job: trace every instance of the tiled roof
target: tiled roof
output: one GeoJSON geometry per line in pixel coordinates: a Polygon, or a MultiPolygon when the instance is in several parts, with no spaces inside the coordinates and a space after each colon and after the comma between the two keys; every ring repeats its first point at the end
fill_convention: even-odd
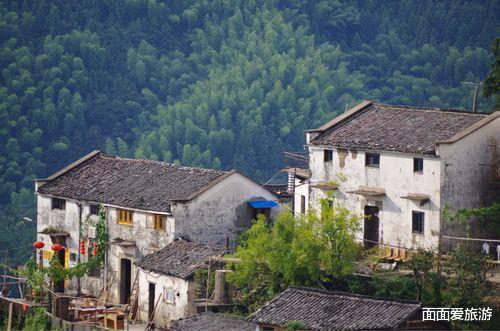
{"type": "Polygon", "coordinates": [[[181,239],[177,239],[165,247],[154,253],[145,256],[134,264],[145,270],[154,272],[160,274],[186,279],[193,275],[196,270],[204,265],[207,258],[212,255],[222,256],[225,250],[206,245],[188,241],[181,239]]]}
{"type": "Polygon", "coordinates": [[[219,331],[252,331],[256,330],[256,325],[253,323],[245,320],[244,318],[232,315],[224,314],[217,314],[210,312],[206,312],[194,316],[174,321],[171,326],[171,331],[219,331]]]}
{"type": "Polygon", "coordinates": [[[304,328],[313,330],[336,329],[388,329],[398,327],[414,315],[420,308],[420,304],[413,302],[408,302],[385,300],[339,292],[333,292],[310,288],[290,287],[247,318],[249,321],[271,325],[284,326],[289,322],[294,321],[300,322],[304,328]]]}
{"type": "Polygon", "coordinates": [[[393,151],[416,154],[435,154],[435,144],[448,139],[481,120],[488,115],[454,110],[443,110],[432,108],[422,108],[403,106],[396,106],[369,102],[365,102],[349,112],[341,115],[317,130],[309,130],[320,134],[311,140],[310,145],[324,145],[342,148],[350,148],[363,150],[386,151],[393,151]]]}
{"type": "Polygon", "coordinates": [[[156,161],[147,160],[129,159],[105,155],[97,151],[92,153],[45,180],[40,181],[41,185],[38,189],[39,193],[85,201],[90,201],[131,208],[169,213],[171,201],[190,200],[199,192],[224,178],[232,173],[218,170],[187,167],[156,161]]]}

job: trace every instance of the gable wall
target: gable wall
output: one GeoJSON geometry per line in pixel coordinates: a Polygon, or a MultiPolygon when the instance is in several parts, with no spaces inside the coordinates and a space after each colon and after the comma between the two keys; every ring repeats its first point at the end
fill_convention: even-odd
{"type": "MultiPolygon", "coordinates": [[[[276,197],[268,191],[244,176],[238,173],[234,173],[198,196],[188,203],[177,203],[172,205],[172,213],[175,217],[176,229],[176,235],[185,239],[208,244],[224,245],[226,236],[228,236],[230,241],[230,247],[234,247],[238,235],[247,229],[251,226],[252,213],[252,209],[248,206],[247,201],[255,198],[278,201],[276,197]]],[[[278,212],[278,207],[271,209],[272,213],[271,218],[278,212]]]]}

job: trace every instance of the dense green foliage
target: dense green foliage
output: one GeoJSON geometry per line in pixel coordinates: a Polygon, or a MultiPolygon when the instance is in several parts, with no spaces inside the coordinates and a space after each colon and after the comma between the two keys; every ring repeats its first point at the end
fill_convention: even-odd
{"type": "MultiPolygon", "coordinates": [[[[282,167],[282,150],[298,150],[304,141],[303,129],[314,127],[362,99],[371,99],[391,103],[446,107],[470,107],[472,90],[463,84],[464,80],[481,81],[486,77],[491,62],[490,45],[499,22],[500,1],[390,1],[381,6],[379,0],[347,1],[291,1],[269,0],[239,1],[118,1],[114,0],[75,2],[42,0],[28,1],[6,1],[0,2],[0,209],[4,231],[0,235],[0,249],[17,246],[30,240],[25,227],[17,224],[24,215],[34,219],[33,178],[43,177],[93,149],[101,149],[124,156],[142,157],[202,166],[240,169],[261,181],[282,167]]],[[[491,108],[492,101],[480,99],[479,108],[484,111],[491,108]]]]}
{"type": "Polygon", "coordinates": [[[291,212],[282,212],[271,224],[261,215],[253,224],[236,250],[235,256],[242,260],[234,265],[234,272],[228,276],[230,281],[242,290],[244,302],[250,309],[254,309],[290,285],[322,287],[327,284],[345,277],[353,272],[358,248],[354,237],[360,226],[360,217],[353,214],[344,207],[337,204],[330,206],[324,201],[321,216],[311,209],[307,215],[294,216],[291,212]]]}

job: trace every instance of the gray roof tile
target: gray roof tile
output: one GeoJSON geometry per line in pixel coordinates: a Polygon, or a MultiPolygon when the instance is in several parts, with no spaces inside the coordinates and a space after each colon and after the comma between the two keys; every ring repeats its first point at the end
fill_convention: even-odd
{"type": "Polygon", "coordinates": [[[212,331],[252,331],[256,330],[256,324],[245,320],[243,317],[225,314],[217,314],[210,312],[206,312],[190,317],[181,319],[173,322],[171,328],[172,331],[212,331]]]}
{"type": "Polygon", "coordinates": [[[193,275],[196,270],[205,265],[205,261],[209,256],[214,255],[220,256],[224,254],[225,250],[211,246],[188,241],[181,239],[176,239],[173,242],[156,252],[145,256],[134,264],[145,270],[176,277],[186,279],[193,275]]]}
{"type": "Polygon", "coordinates": [[[443,110],[431,108],[421,108],[389,105],[374,103],[366,103],[366,105],[328,128],[321,128],[324,130],[312,130],[320,134],[309,142],[313,145],[324,145],[342,148],[379,151],[393,151],[416,154],[435,154],[435,143],[446,140],[487,116],[483,114],[452,110],[443,110]]]}
{"type": "Polygon", "coordinates": [[[292,321],[301,322],[305,328],[314,330],[335,329],[388,329],[398,327],[420,310],[420,304],[415,302],[386,300],[340,292],[333,292],[310,288],[290,287],[267,303],[246,319],[250,321],[270,325],[283,326],[292,321]]]}
{"type": "Polygon", "coordinates": [[[181,166],[157,161],[122,158],[104,155],[99,152],[79,163],[77,162],[65,171],[52,178],[38,188],[39,193],[85,201],[91,201],[138,209],[162,212],[170,212],[171,201],[182,200],[190,200],[196,193],[221,179],[226,175],[232,173],[218,170],[189,167],[181,166]]]}

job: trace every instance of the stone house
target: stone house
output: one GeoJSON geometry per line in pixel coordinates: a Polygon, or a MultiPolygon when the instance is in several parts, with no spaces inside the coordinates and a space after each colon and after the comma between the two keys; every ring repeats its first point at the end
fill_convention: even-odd
{"type": "Polygon", "coordinates": [[[195,303],[195,296],[198,286],[194,278],[195,271],[201,268],[206,268],[207,260],[211,257],[221,256],[225,253],[224,249],[188,241],[181,239],[176,239],[165,247],[154,253],[145,256],[135,263],[139,268],[138,279],[138,300],[137,319],[145,322],[152,321],[158,326],[169,326],[171,321],[197,314],[197,307],[195,303]]]}
{"type": "Polygon", "coordinates": [[[312,288],[298,287],[290,287],[268,302],[248,317],[247,321],[258,324],[257,330],[284,330],[291,323],[296,323],[299,330],[332,330],[405,329],[412,320],[420,320],[421,307],[418,302],[399,300],[382,299],[342,292],[335,292],[312,288]]]}
{"type": "MultiPolygon", "coordinates": [[[[365,216],[359,238],[364,240],[366,247],[378,242],[411,248],[420,247],[437,248],[439,233],[454,236],[463,235],[463,228],[446,222],[443,216],[443,210],[447,204],[451,211],[461,208],[473,208],[485,206],[500,200],[500,167],[498,146],[500,142],[500,111],[489,114],[472,113],[463,111],[388,105],[365,101],[318,128],[306,131],[306,140],[309,153],[309,173],[295,171],[295,185],[301,185],[295,192],[295,212],[304,213],[309,206],[318,209],[320,199],[327,197],[326,192],[333,190],[336,198],[351,210],[365,216]],[[346,181],[338,181],[340,173],[346,181]]],[[[483,238],[491,238],[494,234],[482,233],[483,238]]]]}
{"type": "Polygon", "coordinates": [[[128,159],[106,155],[99,151],[94,151],[45,179],[36,180],[35,189],[37,196],[37,237],[47,245],[38,252],[39,263],[47,264],[51,254],[50,245],[57,241],[66,248],[59,258],[67,266],[86,261],[92,249],[99,203],[105,209],[105,223],[109,239],[104,270],[96,270],[88,276],[68,282],[58,290],[98,295],[104,286],[104,278],[111,287],[108,293],[108,302],[127,303],[137,268],[133,262],[164,247],[178,237],[197,242],[222,246],[234,247],[237,236],[248,228],[258,212],[265,212],[272,218],[278,210],[275,196],[255,182],[236,171],[226,171],[188,167],[155,161],[128,159]],[[267,208],[256,209],[253,205],[264,204],[267,208]],[[85,247],[81,253],[82,240],[85,247]]]}

